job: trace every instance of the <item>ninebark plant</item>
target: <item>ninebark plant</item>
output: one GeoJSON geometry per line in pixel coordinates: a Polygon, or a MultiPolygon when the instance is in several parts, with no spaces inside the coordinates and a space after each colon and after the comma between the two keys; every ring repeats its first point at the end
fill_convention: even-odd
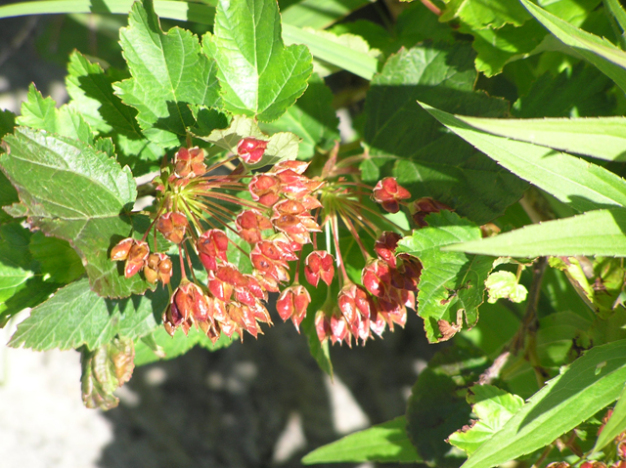
{"type": "Polygon", "coordinates": [[[32,85],[19,116],[0,112],[0,326],[28,307],[31,315],[19,324],[9,346],[37,349],[80,349],[84,404],[109,409],[118,403],[113,391],[129,379],[135,366],[177,356],[197,344],[212,350],[262,335],[276,321],[290,321],[308,343],[314,360],[332,375],[331,345],[357,347],[418,319],[431,343],[451,340],[452,346],[436,355],[414,385],[405,415],[310,453],[304,463],[339,461],[419,461],[435,466],[487,468],[514,460],[539,466],[621,467],[626,461],[626,399],[621,398],[626,378],[626,312],[623,306],[626,246],[626,183],[621,176],[625,143],[626,13],[616,1],[550,2],[544,9],[529,2],[429,2],[410,5],[385,28],[370,23],[343,21],[346,8],[320,13],[306,0],[287,3],[282,23],[277,2],[264,0],[220,0],[215,8],[194,3],[199,20],[209,23],[201,37],[179,26],[164,32],[151,1],[135,2],[119,35],[124,71],[75,51],[70,56],[66,81],[69,103],[59,107],[32,85]],[[343,68],[370,82],[332,94],[323,79],[343,68]],[[341,142],[335,107],[363,108],[354,120],[355,140],[341,142]],[[578,28],[587,19],[612,42],[578,28]]]}

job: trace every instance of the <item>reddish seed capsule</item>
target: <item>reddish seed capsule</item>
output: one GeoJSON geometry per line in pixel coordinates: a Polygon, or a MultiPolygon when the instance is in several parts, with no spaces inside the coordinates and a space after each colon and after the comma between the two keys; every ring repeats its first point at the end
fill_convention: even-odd
{"type": "Polygon", "coordinates": [[[388,177],[379,181],[373,189],[372,199],[376,202],[381,204],[385,210],[391,213],[397,213],[399,210],[399,201],[410,198],[411,196],[408,190],[398,184],[396,179],[392,177],[388,177]]]}
{"type": "Polygon", "coordinates": [[[187,217],[183,213],[177,212],[168,212],[159,217],[156,226],[157,230],[163,234],[165,238],[174,243],[179,244],[183,241],[188,223],[187,217]]]}
{"type": "Polygon", "coordinates": [[[124,269],[125,277],[129,278],[133,276],[143,269],[146,260],[150,252],[148,244],[143,241],[135,241],[129,251],[124,269]]]}
{"type": "Polygon", "coordinates": [[[268,142],[249,137],[243,139],[238,143],[237,150],[239,156],[246,164],[256,164],[261,160],[265,152],[268,142]]]}
{"type": "Polygon", "coordinates": [[[290,318],[299,332],[299,326],[306,314],[307,308],[311,301],[311,298],[307,290],[301,285],[294,285],[284,290],[279,297],[276,303],[276,307],[279,314],[284,321],[288,320],[290,318]]]}
{"type": "Polygon", "coordinates": [[[317,287],[320,277],[329,287],[334,277],[334,260],[332,256],[325,251],[314,251],[308,255],[305,261],[305,268],[304,272],[307,280],[313,286],[317,287]]]}
{"type": "Polygon", "coordinates": [[[135,241],[133,238],[126,238],[121,241],[116,245],[112,248],[110,256],[112,261],[118,261],[127,260],[130,250],[133,245],[135,241]]]}
{"type": "Polygon", "coordinates": [[[374,248],[378,256],[383,260],[388,263],[390,267],[395,268],[396,264],[395,250],[397,246],[398,242],[401,238],[399,234],[392,232],[384,232],[381,236],[376,242],[374,248]]]}
{"type": "Polygon", "coordinates": [[[414,212],[412,216],[414,221],[418,226],[423,227],[428,225],[424,220],[427,215],[433,213],[437,213],[443,210],[447,210],[452,211],[450,207],[440,202],[429,197],[425,197],[417,200],[413,202],[413,206],[414,212]]]}

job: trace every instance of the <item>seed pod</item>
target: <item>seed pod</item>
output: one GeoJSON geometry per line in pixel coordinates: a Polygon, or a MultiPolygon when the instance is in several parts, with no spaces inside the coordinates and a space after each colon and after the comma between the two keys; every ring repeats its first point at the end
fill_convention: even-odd
{"type": "Polygon", "coordinates": [[[249,137],[241,140],[240,141],[237,146],[237,152],[240,158],[247,164],[256,164],[261,160],[265,152],[268,142],[249,137]]]}

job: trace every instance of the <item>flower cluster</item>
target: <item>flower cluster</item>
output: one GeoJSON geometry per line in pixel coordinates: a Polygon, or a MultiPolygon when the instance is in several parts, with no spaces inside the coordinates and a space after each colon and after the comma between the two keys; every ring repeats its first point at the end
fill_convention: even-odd
{"type": "MultiPolygon", "coordinates": [[[[164,328],[172,335],[180,328],[186,333],[194,324],[215,342],[223,333],[229,337],[247,332],[256,337],[262,330],[260,324],[272,324],[266,305],[269,293],[278,293],[276,308],[283,321],[291,320],[298,331],[311,301],[309,290],[298,281],[301,267],[307,282],[315,289],[325,283],[329,299],[314,316],[318,339],[352,345],[352,339],[365,343],[367,339],[397,325],[405,326],[408,307],[413,309],[421,271],[420,261],[407,255],[396,255],[395,250],[403,230],[363,202],[364,197],[370,197],[388,212],[397,213],[403,206],[409,207],[410,193],[393,178],[384,178],[374,188],[362,184],[351,169],[344,168],[333,153],[319,175],[314,177],[307,175],[310,163],[292,160],[281,161],[265,172],[247,172],[237,159],[249,164],[261,163],[269,142],[254,138],[243,138],[237,146],[237,153],[208,167],[202,148],[179,148],[171,164],[164,164],[160,176],[155,179],[157,205],[153,223],[142,239],[124,238],[111,251],[111,260],[125,261],[124,274],[128,278],[142,271],[150,283],[160,282],[171,290],[169,305],[163,314],[164,328]],[[339,234],[340,225],[349,232],[362,252],[365,263],[360,279],[347,276],[339,234]],[[155,250],[158,232],[177,247],[182,281],[174,290],[171,286],[172,261],[166,253],[151,253],[147,239],[153,227],[155,250]],[[231,260],[232,255],[248,257],[252,268],[243,274],[231,260]],[[197,259],[205,267],[207,280],[199,281],[192,266],[197,259]],[[375,242],[369,251],[360,236],[365,233],[375,242]],[[326,230],[325,242],[318,236],[326,230]]],[[[411,209],[416,224],[422,227],[424,215],[448,207],[429,199],[419,199],[411,209]]]]}

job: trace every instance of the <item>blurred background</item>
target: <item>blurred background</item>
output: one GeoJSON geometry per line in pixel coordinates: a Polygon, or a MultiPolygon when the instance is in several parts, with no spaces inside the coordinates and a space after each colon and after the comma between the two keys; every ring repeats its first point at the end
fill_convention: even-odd
{"type": "MultiPolygon", "coordinates": [[[[301,466],[300,458],[310,451],[350,433],[404,414],[406,400],[419,373],[439,347],[426,344],[421,319],[410,312],[407,327],[368,343],[364,348],[333,347],[331,354],[335,368],[334,382],[322,373],[309,354],[305,339],[274,313],[274,326],[256,341],[247,335],[246,341],[215,352],[197,348],[182,357],[137,368],[130,382],[119,390],[120,406],[108,412],[83,408],[80,395],[80,365],[78,352],[35,352],[4,347],[19,321],[28,315],[26,310],[0,332],[0,467],[5,468],[149,468],[301,466]]],[[[126,16],[70,15],[20,17],[0,20],[0,108],[18,113],[30,82],[61,105],[67,98],[64,82],[66,61],[74,47],[115,67],[123,67],[118,43],[118,28],[126,24],[126,16]]],[[[346,19],[369,18],[383,23],[394,16],[394,3],[376,1],[346,19]]],[[[344,71],[328,77],[327,82],[340,97],[342,90],[367,83],[344,71]]],[[[350,107],[363,105],[353,100],[340,110],[343,136],[350,137],[350,107]]],[[[207,28],[202,26],[186,25],[199,34],[207,28]]],[[[176,22],[162,21],[165,31],[176,22]]],[[[360,467],[385,466],[367,463],[360,467]]]]}

